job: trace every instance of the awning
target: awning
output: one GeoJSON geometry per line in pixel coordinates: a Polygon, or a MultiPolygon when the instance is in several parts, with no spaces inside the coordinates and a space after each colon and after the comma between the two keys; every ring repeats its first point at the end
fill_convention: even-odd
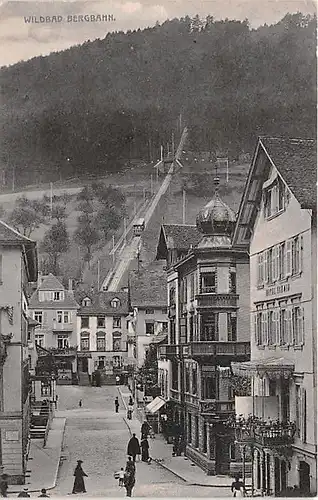
{"type": "Polygon", "coordinates": [[[157,335],[156,335],[152,341],[151,340],[151,344],[160,344],[158,343],[162,342],[167,339],[167,333],[161,333],[157,335]]]}
{"type": "Polygon", "coordinates": [[[271,358],[255,360],[247,362],[231,363],[231,367],[234,374],[239,376],[248,377],[257,376],[263,378],[266,376],[271,379],[286,378],[286,379],[291,378],[294,371],[294,363],[291,361],[283,357],[278,358],[271,358]]]}
{"type": "Polygon", "coordinates": [[[146,406],[146,411],[147,411],[153,414],[157,412],[166,402],[165,399],[160,396],[158,396],[146,406]]]}

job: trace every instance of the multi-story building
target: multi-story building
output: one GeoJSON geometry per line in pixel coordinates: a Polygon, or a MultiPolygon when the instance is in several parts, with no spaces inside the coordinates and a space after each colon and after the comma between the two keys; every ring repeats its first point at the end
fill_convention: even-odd
{"type": "Polygon", "coordinates": [[[9,482],[13,484],[24,484],[25,480],[27,446],[28,442],[30,414],[29,381],[28,333],[28,300],[26,292],[28,283],[37,280],[37,254],[35,242],[23,236],[0,220],[0,313],[1,319],[0,352],[0,460],[5,472],[9,477],[9,482]]]}
{"type": "Polygon", "coordinates": [[[54,356],[57,369],[57,383],[62,384],[71,384],[76,375],[77,369],[77,362],[76,358],[77,348],[76,316],[79,306],[74,297],[74,293],[72,287],[72,280],[69,281],[69,289],[65,289],[63,285],[52,273],[47,276],[43,276],[39,275],[37,288],[31,297],[29,307],[30,314],[38,324],[35,335],[35,342],[38,346],[43,348],[54,356]]]}
{"type": "Polygon", "coordinates": [[[234,441],[234,435],[224,427],[224,423],[234,410],[234,394],[230,382],[230,365],[232,361],[246,360],[250,359],[249,330],[249,269],[247,252],[232,245],[231,237],[235,221],[235,213],[219,198],[217,178],[215,197],[198,213],[196,226],[178,225],[162,225],[157,251],[157,259],[165,259],[167,264],[168,298],[168,344],[160,346],[159,372],[166,372],[162,394],[174,403],[173,421],[179,423],[183,429],[186,440],[186,454],[209,474],[233,473],[241,468],[241,455],[234,441]]]}
{"type": "Polygon", "coordinates": [[[141,367],[145,359],[145,353],[148,347],[159,334],[167,334],[168,328],[167,305],[167,282],[166,273],[161,262],[154,262],[144,269],[137,271],[131,271],[129,274],[129,290],[131,307],[133,311],[132,318],[132,326],[136,342],[136,354],[137,366],[141,367]]]}
{"type": "Polygon", "coordinates": [[[317,318],[316,314],[317,298],[317,272],[316,165],[316,142],[312,140],[273,138],[262,137],[258,140],[241,203],[234,235],[234,244],[239,247],[249,244],[250,266],[251,362],[232,365],[235,373],[251,377],[253,393],[250,399],[237,400],[238,414],[245,414],[242,425],[247,417],[255,421],[250,430],[252,435],[245,436],[252,444],[253,473],[254,487],[266,494],[278,494],[288,487],[299,486],[304,493],[317,492],[317,396],[316,392],[317,374],[317,318]]]}
{"type": "Polygon", "coordinates": [[[117,373],[121,373],[127,354],[127,335],[129,306],[128,299],[128,292],[122,291],[103,291],[99,292],[81,293],[80,306],[77,317],[78,371],[80,384],[87,384],[92,375],[95,371],[99,371],[104,381],[111,378],[106,375],[112,376],[117,373]]]}

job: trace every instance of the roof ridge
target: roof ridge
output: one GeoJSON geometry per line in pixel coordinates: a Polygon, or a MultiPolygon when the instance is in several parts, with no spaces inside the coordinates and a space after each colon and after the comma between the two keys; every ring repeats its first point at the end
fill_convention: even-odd
{"type": "Polygon", "coordinates": [[[25,239],[26,241],[31,243],[35,244],[37,243],[33,240],[29,238],[22,234],[14,228],[2,220],[0,220],[0,223],[5,227],[15,234],[16,235],[20,237],[21,239],[25,239]]]}

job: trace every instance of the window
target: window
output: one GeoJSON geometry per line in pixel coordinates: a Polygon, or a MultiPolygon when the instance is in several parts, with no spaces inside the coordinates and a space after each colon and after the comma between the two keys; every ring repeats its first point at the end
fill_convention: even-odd
{"type": "MultiPolygon", "coordinates": [[[[170,321],[170,343],[174,345],[175,343],[176,345],[176,328],[175,321],[176,320],[172,319],[170,321]]],[[[147,326],[146,327],[147,329],[147,326]]]]}
{"type": "Polygon", "coordinates": [[[203,395],[204,395],[203,399],[217,399],[217,381],[216,376],[211,374],[210,376],[207,376],[203,378],[203,395]]]}
{"type": "Polygon", "coordinates": [[[35,311],[34,314],[34,320],[38,322],[41,326],[43,323],[43,312],[41,311],[35,311]]]}
{"type": "Polygon", "coordinates": [[[85,316],[81,317],[81,328],[89,328],[89,318],[88,316],[85,316]]]}
{"type": "Polygon", "coordinates": [[[229,276],[229,292],[235,294],[236,292],[236,272],[234,271],[230,271],[229,276]]]}
{"type": "Polygon", "coordinates": [[[66,335],[58,335],[57,340],[57,347],[61,349],[67,348],[69,347],[69,343],[68,336],[66,335]]]}
{"type": "Polygon", "coordinates": [[[295,400],[296,405],[295,406],[296,426],[296,433],[297,437],[300,437],[301,425],[301,389],[299,385],[296,385],[295,388],[296,389],[295,400]]]}
{"type": "Polygon", "coordinates": [[[279,324],[278,312],[276,311],[268,311],[268,344],[271,345],[276,345],[277,341],[277,339],[279,336],[278,332],[279,324]]]}
{"type": "Polygon", "coordinates": [[[284,345],[288,344],[288,340],[287,331],[288,331],[287,324],[287,313],[286,309],[281,309],[280,312],[280,344],[283,345],[284,345]]]}
{"type": "Polygon", "coordinates": [[[44,335],[38,334],[36,334],[35,337],[35,344],[41,347],[44,347],[44,335]]]}
{"type": "Polygon", "coordinates": [[[53,294],[53,300],[55,301],[59,301],[63,300],[63,292],[61,291],[54,291],[53,294]]]}
{"type": "Polygon", "coordinates": [[[261,314],[261,345],[265,345],[268,344],[268,316],[267,311],[263,311],[261,314]]]}
{"type": "Polygon", "coordinates": [[[154,309],[146,309],[145,312],[146,315],[150,315],[154,314],[154,309]]]}
{"type": "Polygon", "coordinates": [[[90,349],[90,344],[89,333],[87,332],[82,332],[81,335],[81,351],[89,351],[90,349]]]}
{"type": "Polygon", "coordinates": [[[256,312],[258,313],[254,314],[254,325],[255,341],[257,345],[261,345],[263,344],[262,331],[262,312],[256,312]]]}
{"type": "Polygon", "coordinates": [[[279,277],[280,279],[284,279],[285,277],[285,242],[284,242],[279,245],[279,277]]]}
{"type": "Polygon", "coordinates": [[[229,446],[229,454],[230,460],[234,460],[236,459],[235,448],[235,444],[233,443],[232,442],[229,446]]]}
{"type": "Polygon", "coordinates": [[[121,336],[120,332],[114,332],[113,335],[113,351],[121,351],[121,336]]]}
{"type": "Polygon", "coordinates": [[[65,311],[63,313],[63,320],[64,324],[66,324],[70,323],[70,316],[69,312],[65,311]]]}
{"type": "Polygon", "coordinates": [[[293,334],[292,339],[292,343],[295,345],[301,345],[303,342],[303,330],[304,332],[303,323],[303,310],[301,307],[297,306],[292,308],[292,330],[293,334]]]}
{"type": "Polygon", "coordinates": [[[194,323],[194,319],[192,313],[189,318],[189,342],[191,342],[193,341],[194,327],[193,329],[194,323]]]}
{"type": "Polygon", "coordinates": [[[190,378],[189,367],[187,366],[185,366],[185,392],[189,393],[190,391],[190,378]]]}
{"type": "Polygon", "coordinates": [[[193,300],[195,295],[195,275],[193,274],[191,274],[190,279],[190,300],[193,300]]]}
{"type": "Polygon", "coordinates": [[[202,315],[202,324],[201,341],[217,341],[218,339],[219,334],[218,323],[219,317],[218,313],[212,313],[210,314],[202,315]]]}
{"type": "Polygon", "coordinates": [[[113,317],[113,328],[121,328],[121,317],[113,317]]]}
{"type": "Polygon", "coordinates": [[[83,299],[82,302],[82,306],[86,307],[91,305],[91,299],[87,297],[83,299]]]}
{"type": "Polygon", "coordinates": [[[154,333],[154,324],[153,322],[149,322],[145,321],[145,325],[146,335],[153,335],[154,333]]]}
{"type": "Polygon", "coordinates": [[[259,255],[258,253],[258,259],[257,264],[258,268],[257,277],[257,285],[259,286],[263,286],[264,284],[264,253],[260,253],[259,255]]]}
{"type": "Polygon", "coordinates": [[[41,396],[51,396],[51,386],[50,382],[41,382],[41,396]]]}
{"type": "Polygon", "coordinates": [[[267,219],[279,213],[285,209],[285,194],[286,190],[284,185],[280,179],[277,179],[273,185],[269,188],[265,190],[264,214],[267,219]]]}
{"type": "Polygon", "coordinates": [[[106,327],[105,326],[105,317],[101,316],[97,317],[97,327],[102,328],[106,327]]]}
{"type": "Polygon", "coordinates": [[[273,281],[273,249],[271,248],[267,250],[267,274],[266,279],[267,283],[272,283],[273,281]]]}
{"type": "Polygon", "coordinates": [[[201,293],[216,293],[217,283],[216,276],[216,272],[211,272],[213,273],[207,273],[201,274],[201,293]]]}
{"type": "Polygon", "coordinates": [[[161,311],[162,314],[165,315],[167,314],[167,308],[163,308],[161,311]]]}
{"type": "Polygon", "coordinates": [[[97,351],[104,351],[106,350],[105,333],[103,332],[97,332],[97,351]]]}
{"type": "Polygon", "coordinates": [[[120,307],[120,300],[118,298],[114,298],[111,302],[111,307],[116,308],[120,307]]]}
{"type": "Polygon", "coordinates": [[[58,323],[62,323],[63,315],[62,311],[57,311],[57,321],[58,323]]]}
{"type": "Polygon", "coordinates": [[[285,275],[286,277],[291,275],[292,273],[292,241],[290,240],[286,242],[286,246],[285,265],[285,275]]]}
{"type": "Polygon", "coordinates": [[[237,341],[237,318],[236,313],[228,313],[227,316],[227,325],[228,337],[228,341],[237,341]]]}
{"type": "Polygon", "coordinates": [[[169,294],[169,306],[175,305],[176,303],[176,294],[175,289],[173,286],[171,289],[170,287],[169,294]]]}
{"type": "Polygon", "coordinates": [[[299,274],[302,270],[302,265],[303,243],[303,238],[302,236],[298,236],[292,240],[292,274],[295,275],[299,274]]]}
{"type": "Polygon", "coordinates": [[[198,385],[197,374],[197,369],[196,367],[192,367],[192,394],[197,394],[197,388],[198,390],[197,383],[198,385]]]}

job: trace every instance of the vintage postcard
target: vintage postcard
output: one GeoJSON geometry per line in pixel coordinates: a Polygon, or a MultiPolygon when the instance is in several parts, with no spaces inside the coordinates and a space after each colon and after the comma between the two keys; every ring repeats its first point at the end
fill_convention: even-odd
{"type": "Polygon", "coordinates": [[[0,494],[4,497],[64,497],[69,495],[112,498],[128,496],[145,497],[316,496],[317,492],[317,377],[316,28],[316,2],[308,0],[133,0],[37,1],[3,0],[0,4],[0,123],[0,494]]]}

